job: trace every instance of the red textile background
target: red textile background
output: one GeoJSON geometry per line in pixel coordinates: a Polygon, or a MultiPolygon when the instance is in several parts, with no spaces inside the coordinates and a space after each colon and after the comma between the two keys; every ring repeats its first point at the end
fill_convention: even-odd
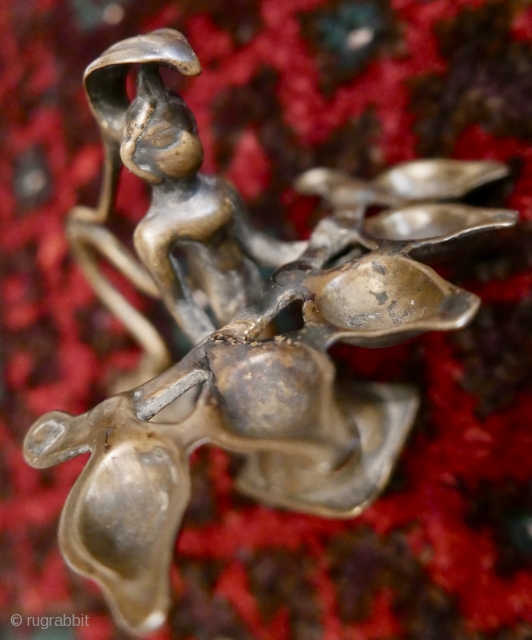
{"type": "MultiPolygon", "coordinates": [[[[100,141],[81,88],[82,69],[115,40],[168,25],[184,31],[205,67],[202,76],[187,83],[173,79],[196,115],[206,152],[204,171],[224,173],[241,189],[256,225],[289,237],[304,236],[316,221],[315,203],[295,196],[289,185],[298,173],[314,165],[338,167],[368,178],[390,164],[424,155],[503,160],[512,166],[512,178],[481,193],[484,203],[514,207],[522,214],[520,227],[470,248],[445,267],[445,276],[480,295],[484,306],[472,326],[454,335],[431,334],[399,347],[374,351],[342,347],[335,349],[341,373],[374,380],[414,382],[423,392],[424,402],[412,436],[386,494],[359,519],[337,522],[270,509],[238,496],[232,489],[233,462],[219,450],[202,450],[194,463],[194,496],[177,546],[172,581],[177,600],[168,626],[153,638],[257,640],[373,640],[400,638],[422,640],[532,639],[532,295],[532,72],[532,6],[526,0],[200,0],[194,1],[4,0],[0,5],[0,296],[0,363],[2,374],[0,408],[0,636],[23,638],[9,624],[10,615],[89,614],[90,625],[74,632],[80,640],[107,640],[126,637],[114,627],[96,587],[68,573],[59,554],[55,537],[60,509],[85,460],[78,459],[44,472],[29,469],[21,457],[21,442],[32,420],[49,409],[81,412],[103,398],[110,374],[134,365],[138,353],[118,323],[102,308],[70,258],[61,223],[75,202],[95,203],[101,160],[100,141]],[[358,30],[370,38],[346,48],[347,39],[358,30]]],[[[117,230],[125,236],[147,208],[143,186],[132,176],[124,175],[119,196],[117,230]]],[[[166,314],[154,307],[150,312],[168,326],[166,314]]],[[[132,299],[148,310],[147,303],[131,291],[132,299]]]]}

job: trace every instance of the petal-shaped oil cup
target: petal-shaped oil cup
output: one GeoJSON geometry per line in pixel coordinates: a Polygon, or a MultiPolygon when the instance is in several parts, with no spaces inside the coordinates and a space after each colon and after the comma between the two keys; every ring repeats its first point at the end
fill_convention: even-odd
{"type": "Polygon", "coordinates": [[[387,482],[414,421],[419,402],[417,391],[410,386],[390,384],[364,384],[352,383],[336,389],[344,415],[349,420],[354,437],[360,438],[360,455],[354,463],[351,459],[341,468],[306,491],[295,492],[285,485],[272,485],[260,464],[260,457],[250,456],[235,482],[238,489],[251,497],[275,506],[332,518],[351,518],[361,513],[380,493],[387,482]]]}
{"type": "MultiPolygon", "coordinates": [[[[342,462],[348,457],[358,459],[358,443],[353,441],[344,417],[338,407],[334,393],[335,368],[329,357],[305,344],[285,338],[248,344],[233,345],[229,343],[213,344],[209,351],[209,359],[216,384],[216,395],[223,399],[220,405],[226,429],[236,435],[249,439],[282,439],[286,441],[298,439],[313,443],[325,452],[333,448],[342,453],[342,462]]],[[[288,488],[312,486],[330,474],[330,468],[319,470],[321,466],[314,461],[294,455],[293,451],[270,451],[264,446],[263,450],[254,455],[271,486],[288,488]]]]}
{"type": "Polygon", "coordinates": [[[374,186],[402,199],[415,201],[424,200],[438,200],[460,198],[468,192],[489,182],[506,177],[509,172],[508,167],[502,163],[491,161],[467,161],[451,159],[434,159],[430,160],[416,160],[397,165],[379,175],[373,182],[374,186]]]}
{"type": "Polygon", "coordinates": [[[381,188],[377,185],[351,176],[347,172],[320,167],[309,170],[298,176],[293,185],[296,191],[305,195],[319,195],[335,210],[347,210],[370,204],[385,206],[392,206],[397,203],[397,198],[386,189],[381,188]]]}
{"type": "Polygon", "coordinates": [[[516,223],[518,218],[517,212],[511,210],[474,207],[451,203],[423,203],[385,211],[366,219],[364,227],[368,234],[377,239],[404,242],[412,242],[414,246],[445,243],[451,240],[468,237],[477,233],[510,227],[516,223]]]}
{"type": "Polygon", "coordinates": [[[371,252],[361,259],[308,278],[305,283],[313,298],[304,304],[304,321],[329,326],[331,333],[330,343],[337,340],[360,346],[371,347],[382,347],[398,343],[427,331],[457,329],[466,325],[473,317],[478,308],[480,301],[478,297],[455,286],[441,278],[429,267],[415,261],[403,254],[390,251],[371,252]]]}
{"type": "Polygon", "coordinates": [[[171,601],[168,577],[172,558],[175,538],[190,495],[190,480],[187,459],[168,440],[155,438],[148,442],[124,441],[107,452],[94,453],[71,492],[63,509],[59,530],[61,552],[71,568],[81,575],[95,580],[104,592],[116,620],[126,629],[134,633],[147,633],[157,628],[165,621],[171,601]]]}
{"type": "Polygon", "coordinates": [[[346,454],[333,470],[322,471],[317,465],[285,453],[260,452],[249,456],[235,486],[242,492],[273,505],[329,517],[351,517],[361,512],[384,486],[417,411],[417,392],[411,388],[397,385],[335,385],[334,367],[327,355],[289,337],[279,339],[249,344],[233,345],[220,343],[211,349],[209,357],[217,384],[217,392],[223,398],[222,409],[227,427],[253,438],[258,436],[292,438],[305,436],[311,441],[343,446],[346,454]]]}
{"type": "Polygon", "coordinates": [[[34,424],[26,438],[24,452],[27,461],[34,466],[45,468],[87,451],[92,452],[88,463],[72,489],[63,509],[59,529],[60,548],[70,567],[78,573],[96,581],[103,590],[115,617],[125,629],[135,633],[144,633],[155,629],[164,622],[170,602],[168,578],[175,537],[190,496],[190,482],[188,462],[184,451],[179,449],[168,436],[156,431],[162,426],[138,420],[132,411],[130,399],[123,395],[109,398],[87,413],[76,417],[57,411],[46,414],[34,424]]]}

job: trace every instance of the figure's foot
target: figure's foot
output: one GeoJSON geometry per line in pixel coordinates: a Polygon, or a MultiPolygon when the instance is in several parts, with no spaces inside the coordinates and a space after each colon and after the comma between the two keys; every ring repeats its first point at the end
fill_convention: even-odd
{"type": "Polygon", "coordinates": [[[235,482],[239,490],[253,498],[275,506],[332,518],[349,518],[360,514],[377,496],[385,487],[415,418],[419,402],[416,390],[411,386],[395,384],[361,384],[351,382],[338,389],[339,399],[344,412],[351,422],[354,436],[359,433],[361,448],[361,455],[326,477],[312,489],[294,493],[271,486],[261,471],[258,456],[250,456],[235,482]]]}

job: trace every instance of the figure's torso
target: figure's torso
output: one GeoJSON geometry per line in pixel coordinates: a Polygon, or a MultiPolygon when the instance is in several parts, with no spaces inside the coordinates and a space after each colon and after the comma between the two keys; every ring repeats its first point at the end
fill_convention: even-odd
{"type": "Polygon", "coordinates": [[[167,237],[169,245],[179,245],[184,249],[189,269],[189,278],[192,286],[200,289],[205,293],[220,326],[228,322],[259,288],[262,283],[256,265],[245,255],[234,233],[235,202],[231,187],[220,178],[198,174],[197,179],[191,184],[179,189],[179,182],[171,188],[164,186],[154,188],[151,206],[146,216],[139,225],[138,232],[167,237]]]}

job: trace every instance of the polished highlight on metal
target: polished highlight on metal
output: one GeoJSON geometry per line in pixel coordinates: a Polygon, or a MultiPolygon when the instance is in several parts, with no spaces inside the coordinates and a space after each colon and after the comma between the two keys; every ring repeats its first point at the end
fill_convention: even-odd
{"type": "Polygon", "coordinates": [[[92,452],[63,509],[59,531],[60,549],[71,568],[101,585],[117,622],[131,633],[147,633],[164,623],[171,601],[168,576],[176,537],[191,495],[189,456],[196,447],[207,444],[246,456],[235,485],[243,493],[274,506],[331,518],[353,518],[369,505],[384,487],[416,416],[418,392],[408,385],[363,383],[338,378],[327,349],[337,341],[375,349],[398,343],[427,331],[460,329],[473,318],[480,299],[444,280],[422,261],[452,251],[473,235],[516,224],[516,212],[471,207],[455,202],[473,188],[508,175],[505,165],[486,161],[420,160],[396,166],[369,183],[327,168],[311,169],[295,182],[296,191],[321,196],[333,211],[318,223],[308,242],[285,243],[253,230],[237,191],[223,179],[198,174],[204,156],[194,117],[181,98],[164,87],[159,65],[193,76],[201,72],[199,62],[183,35],[168,28],[118,43],[102,54],[85,72],[85,88],[106,149],[102,192],[97,208],[75,207],[68,217],[66,230],[74,254],[100,300],[121,320],[145,352],[139,368],[122,383],[122,390],[79,417],[53,410],[36,421],[25,438],[24,453],[29,464],[44,469],[85,452],[92,452]],[[98,263],[103,256],[144,294],[162,300],[174,320],[195,346],[172,367],[167,346],[153,325],[107,280],[98,263]],[[135,256],[105,227],[113,209],[121,164],[152,186],[152,204],[134,232],[135,256]],[[272,337],[272,323],[283,309],[297,299],[302,303],[302,329],[272,337]],[[132,64],[140,65],[135,99],[128,101],[125,79],[132,64]],[[275,273],[263,283],[258,266],[275,266],[275,273]],[[369,206],[383,207],[376,216],[365,217],[369,206]]]}

